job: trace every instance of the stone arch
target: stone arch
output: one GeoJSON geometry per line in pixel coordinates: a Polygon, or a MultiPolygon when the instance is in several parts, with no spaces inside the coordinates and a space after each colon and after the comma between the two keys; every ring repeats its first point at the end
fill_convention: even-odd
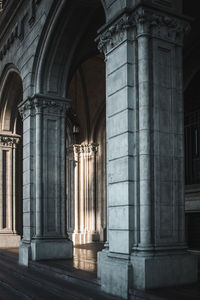
{"type": "MultiPolygon", "coordinates": [[[[68,89],[74,73],[76,72],[80,65],[89,59],[89,58],[99,54],[94,40],[97,35],[97,30],[105,23],[105,13],[100,0],[94,1],[93,2],[84,0],[77,2],[70,2],[54,8],[53,23],[51,19],[52,25],[48,30],[49,34],[45,37],[46,41],[40,55],[40,60],[36,69],[35,84],[35,89],[34,93],[49,95],[52,97],[66,97],[68,89]],[[79,20],[82,19],[81,28],[79,20]],[[94,24],[91,28],[90,24],[94,24]]],[[[72,122],[68,122],[67,127],[67,136],[73,143],[77,143],[73,137],[72,129],[73,125],[72,122]]],[[[67,161],[67,169],[71,165],[72,172],[70,176],[74,177],[73,162],[74,157],[71,155],[67,161]]],[[[88,132],[85,144],[91,143],[91,137],[88,132]]],[[[66,146],[68,147],[71,141],[66,141],[66,146]]],[[[71,192],[67,190],[67,194],[71,196],[71,192]]],[[[67,183],[70,179],[67,173],[67,183]]],[[[67,204],[69,212],[71,206],[67,204]]],[[[72,229],[68,225],[68,232],[72,229]]],[[[66,220],[70,220],[69,216],[66,220]]],[[[84,241],[89,240],[83,238],[84,241]]]]}
{"type": "Polygon", "coordinates": [[[10,64],[6,66],[6,67],[1,78],[0,87],[0,158],[0,184],[2,187],[2,192],[0,195],[0,247],[17,247],[22,233],[22,134],[22,121],[18,112],[17,105],[23,100],[23,86],[19,71],[14,65],[10,64]]]}
{"type": "Polygon", "coordinates": [[[105,4],[103,7],[100,0],[92,1],[83,1],[85,0],[76,2],[70,1],[61,4],[54,7],[53,12],[48,24],[45,27],[37,51],[36,60],[34,64],[36,66],[33,74],[32,83],[34,87],[33,94],[48,94],[54,96],[66,97],[66,86],[70,81],[75,68],[76,68],[75,61],[80,65],[80,60],[84,60],[94,54],[98,53],[96,46],[90,47],[90,54],[84,49],[80,49],[79,45],[86,41],[85,45],[88,47],[87,43],[92,40],[93,41],[97,34],[97,30],[105,23],[105,4]],[[93,26],[91,33],[91,22],[93,26]],[[80,18],[81,20],[81,27],[80,24],[80,18]]]}
{"type": "Polygon", "coordinates": [[[8,65],[7,65],[3,73],[1,80],[1,86],[0,91],[1,89],[0,98],[1,107],[0,110],[0,130],[3,131],[8,131],[14,134],[16,134],[17,121],[18,115],[17,106],[22,100],[23,90],[22,81],[18,70],[14,65],[10,64],[8,65]]]}

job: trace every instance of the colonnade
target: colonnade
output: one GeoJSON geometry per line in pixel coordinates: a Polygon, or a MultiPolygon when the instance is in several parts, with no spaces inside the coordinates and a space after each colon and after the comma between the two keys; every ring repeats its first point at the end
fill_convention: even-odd
{"type": "MultiPolygon", "coordinates": [[[[185,242],[184,213],[184,170],[182,56],[183,39],[188,27],[184,17],[180,16],[180,8],[171,1],[150,1],[147,7],[142,1],[132,1],[130,6],[119,14],[113,13],[112,17],[99,31],[97,39],[99,50],[104,53],[106,65],[106,138],[107,158],[106,165],[107,181],[107,239],[104,250],[98,254],[98,278],[103,290],[128,299],[129,288],[146,289],[196,282],[197,278],[197,262],[195,257],[187,252],[187,246],[185,242]]],[[[30,260],[72,258],[73,247],[69,235],[76,244],[96,240],[95,215],[95,163],[98,147],[93,144],[74,145],[68,149],[68,165],[66,169],[66,113],[71,105],[71,100],[47,93],[34,95],[24,100],[18,107],[23,119],[23,238],[20,243],[19,256],[19,263],[28,266],[30,260]],[[66,175],[70,189],[67,193],[67,227],[66,224],[66,175]],[[89,178],[89,168],[94,176],[89,178]]],[[[7,191],[8,174],[13,173],[15,144],[1,135],[2,171],[1,231],[8,231],[15,235],[13,219],[7,218],[6,212],[13,209],[14,198],[7,191]]]]}

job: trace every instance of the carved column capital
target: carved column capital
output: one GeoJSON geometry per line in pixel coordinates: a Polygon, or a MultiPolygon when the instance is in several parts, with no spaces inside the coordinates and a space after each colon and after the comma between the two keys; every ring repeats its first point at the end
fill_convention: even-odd
{"type": "Polygon", "coordinates": [[[89,156],[97,153],[98,149],[98,144],[92,143],[90,144],[75,144],[68,147],[67,150],[68,155],[72,153],[73,151],[74,155],[76,155],[85,154],[89,156]]]}
{"type": "Polygon", "coordinates": [[[138,9],[129,14],[125,14],[122,16],[111,25],[107,27],[104,31],[102,31],[96,39],[96,42],[98,42],[98,48],[100,52],[106,53],[128,37],[128,33],[132,28],[132,34],[131,39],[135,38],[141,34],[148,34],[154,37],[165,39],[169,40],[174,43],[182,43],[183,37],[190,30],[190,26],[187,21],[174,16],[170,16],[165,13],[160,12],[154,9],[143,7],[139,7],[138,9]]]}
{"type": "Polygon", "coordinates": [[[182,43],[183,38],[186,33],[190,30],[190,25],[184,20],[174,16],[170,16],[165,13],[158,12],[158,11],[146,8],[140,8],[134,12],[130,17],[135,25],[137,29],[137,36],[143,34],[149,34],[153,37],[169,41],[173,43],[177,43],[178,44],[182,43]]]}
{"type": "Polygon", "coordinates": [[[20,140],[20,136],[16,135],[8,135],[0,134],[0,144],[1,148],[3,146],[10,147],[14,147],[18,144],[20,140]]]}
{"type": "Polygon", "coordinates": [[[105,53],[110,49],[114,47],[119,43],[125,38],[126,31],[134,25],[131,20],[129,15],[124,15],[116,21],[97,37],[96,41],[98,42],[98,48],[100,52],[104,52],[105,53]]]}
{"type": "Polygon", "coordinates": [[[71,104],[71,100],[59,97],[52,97],[52,96],[36,94],[32,97],[30,97],[21,103],[20,103],[18,107],[20,114],[23,119],[27,117],[29,114],[34,115],[46,111],[49,113],[64,115],[65,115],[67,110],[69,109],[71,104]]]}

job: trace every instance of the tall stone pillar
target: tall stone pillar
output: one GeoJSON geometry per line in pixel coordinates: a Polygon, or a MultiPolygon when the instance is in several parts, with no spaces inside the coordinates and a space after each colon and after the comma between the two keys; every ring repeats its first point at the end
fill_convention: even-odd
{"type": "Polygon", "coordinates": [[[16,187],[16,176],[20,176],[20,174],[16,174],[16,149],[20,139],[20,135],[2,133],[0,136],[0,247],[17,247],[19,242],[20,238],[17,228],[18,225],[16,221],[19,214],[21,214],[20,207],[18,200],[20,199],[16,199],[17,191],[21,187],[16,187]]]}
{"type": "Polygon", "coordinates": [[[35,95],[34,97],[23,102],[19,106],[19,110],[23,118],[23,238],[20,245],[19,256],[19,262],[27,266],[30,259],[35,260],[47,259],[68,258],[72,258],[72,242],[68,240],[66,229],[66,201],[65,197],[66,193],[66,172],[65,168],[66,148],[66,138],[65,134],[66,122],[66,111],[70,105],[69,100],[46,97],[42,95],[35,95]]]}
{"type": "Polygon", "coordinates": [[[180,17],[176,17],[169,14],[169,10],[161,12],[154,7],[137,6],[130,14],[125,13],[100,33],[99,38],[99,49],[104,51],[106,59],[106,112],[107,142],[108,234],[108,247],[98,254],[98,276],[103,290],[127,298],[129,288],[143,289],[182,284],[197,281],[197,263],[195,258],[188,254],[184,238],[184,165],[183,123],[182,70],[182,41],[187,25],[180,17]]]}

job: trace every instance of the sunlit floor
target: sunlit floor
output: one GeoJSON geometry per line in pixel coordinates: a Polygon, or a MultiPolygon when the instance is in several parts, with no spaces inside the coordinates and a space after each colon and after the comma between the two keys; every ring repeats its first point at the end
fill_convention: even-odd
{"type": "Polygon", "coordinates": [[[97,252],[101,251],[103,248],[104,243],[93,243],[91,244],[79,245],[74,247],[73,267],[77,269],[78,269],[94,273],[95,272],[97,271],[97,252]]]}

